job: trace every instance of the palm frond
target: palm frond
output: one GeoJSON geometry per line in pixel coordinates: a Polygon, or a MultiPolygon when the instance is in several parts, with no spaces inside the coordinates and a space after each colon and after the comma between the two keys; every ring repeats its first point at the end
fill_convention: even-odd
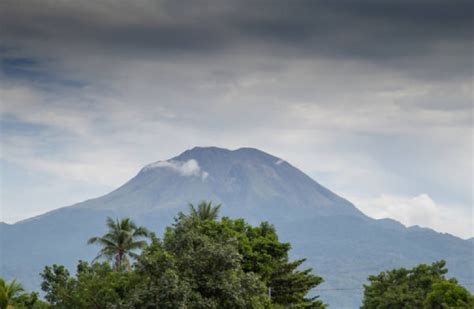
{"type": "Polygon", "coordinates": [[[221,204],[219,204],[215,206],[212,205],[212,202],[201,201],[197,206],[197,207],[190,203],[189,205],[190,209],[190,217],[200,220],[216,220],[218,217],[219,210],[221,206],[221,204]]]}
{"type": "Polygon", "coordinates": [[[135,253],[131,252],[134,250],[141,249],[145,247],[147,243],[145,240],[136,240],[142,238],[149,237],[150,233],[146,228],[137,226],[130,218],[118,219],[113,219],[107,216],[106,223],[108,229],[107,233],[100,237],[93,237],[88,240],[88,244],[97,244],[102,247],[94,261],[104,257],[115,262],[114,269],[117,270],[121,270],[123,265],[127,265],[130,269],[130,263],[127,257],[127,255],[133,258],[135,253]]]}

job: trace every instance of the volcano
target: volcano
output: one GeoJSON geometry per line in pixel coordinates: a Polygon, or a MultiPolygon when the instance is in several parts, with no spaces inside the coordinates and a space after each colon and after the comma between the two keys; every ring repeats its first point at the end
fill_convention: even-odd
{"type": "Polygon", "coordinates": [[[154,162],[142,168],[137,175],[120,187],[104,196],[59,209],[11,225],[0,223],[1,241],[0,274],[7,279],[16,278],[28,289],[39,290],[40,273],[45,265],[63,264],[73,271],[78,260],[90,260],[95,256],[97,248],[86,245],[87,238],[105,232],[105,217],[130,217],[137,222],[161,234],[167,226],[173,223],[173,217],[180,211],[186,211],[189,202],[197,203],[203,199],[222,204],[221,216],[241,217],[254,224],[267,221],[274,224],[282,240],[291,242],[293,258],[307,258],[306,267],[312,267],[314,272],[325,279],[325,283],[319,286],[313,293],[321,295],[321,299],[335,308],[356,308],[360,305],[363,284],[368,276],[390,268],[415,265],[441,259],[447,260],[450,275],[457,277],[461,284],[474,282],[474,244],[454,236],[419,227],[407,227],[391,219],[375,220],[365,215],[350,202],[327,189],[283,159],[252,148],[243,148],[231,150],[214,147],[196,147],[168,160],[154,162]]]}

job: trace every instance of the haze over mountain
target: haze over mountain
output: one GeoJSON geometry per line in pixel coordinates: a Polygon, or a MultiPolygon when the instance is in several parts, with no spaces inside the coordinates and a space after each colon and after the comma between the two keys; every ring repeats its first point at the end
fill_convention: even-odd
{"type": "Polygon", "coordinates": [[[132,179],[109,194],[50,212],[12,225],[0,224],[2,251],[0,262],[0,275],[8,279],[16,277],[29,289],[38,289],[40,280],[38,273],[48,264],[63,264],[73,269],[78,259],[91,260],[98,248],[86,245],[87,238],[103,233],[105,216],[123,217],[128,216],[161,234],[165,227],[173,223],[173,216],[187,208],[187,203],[208,200],[223,204],[220,214],[235,217],[242,217],[253,223],[268,221],[275,224],[282,239],[293,244],[293,257],[308,257],[307,266],[313,267],[315,273],[322,276],[326,282],[316,292],[327,302],[335,308],[358,308],[362,293],[362,285],[368,275],[393,267],[410,266],[423,262],[431,262],[442,258],[448,261],[449,275],[456,276],[461,283],[474,283],[473,243],[448,234],[441,234],[429,229],[414,227],[408,228],[391,219],[376,220],[366,216],[348,201],[325,188],[286,161],[253,148],[241,148],[233,151],[214,147],[196,147],[166,161],[160,161],[147,165],[132,179]]]}

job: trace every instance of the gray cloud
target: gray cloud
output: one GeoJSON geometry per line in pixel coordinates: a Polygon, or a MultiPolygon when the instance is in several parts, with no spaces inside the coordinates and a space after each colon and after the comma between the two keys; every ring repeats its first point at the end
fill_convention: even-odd
{"type": "Polygon", "coordinates": [[[211,1],[194,1],[190,3],[181,1],[96,1],[87,3],[48,1],[3,1],[0,15],[2,26],[0,31],[5,44],[12,46],[20,45],[45,49],[45,54],[66,53],[109,53],[130,57],[175,57],[244,52],[249,57],[256,54],[268,54],[281,57],[303,57],[311,59],[317,57],[363,61],[406,73],[418,78],[447,79],[470,75],[472,71],[473,2],[461,0],[451,1],[336,1],[211,1]]]}

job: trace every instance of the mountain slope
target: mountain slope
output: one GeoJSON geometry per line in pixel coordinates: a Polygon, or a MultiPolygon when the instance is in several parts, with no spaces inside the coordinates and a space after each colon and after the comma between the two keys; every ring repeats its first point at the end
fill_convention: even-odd
{"type": "Polygon", "coordinates": [[[239,213],[244,210],[251,212],[273,211],[272,216],[278,214],[286,217],[289,208],[296,211],[292,216],[299,215],[306,217],[308,210],[315,215],[332,215],[341,214],[356,216],[365,216],[350,203],[326,189],[287,162],[257,150],[249,148],[243,148],[233,151],[213,147],[205,148],[197,147],[167,161],[160,161],[147,165],[131,180],[106,196],[75,205],[74,207],[117,211],[134,215],[169,208],[179,207],[197,199],[210,199],[217,202],[223,202],[229,212],[239,213]],[[285,212],[280,214],[279,210],[285,212]]]}
{"type": "Polygon", "coordinates": [[[282,239],[292,243],[294,257],[308,257],[308,265],[325,278],[326,282],[321,288],[322,299],[337,308],[356,308],[360,302],[362,290],[330,290],[336,288],[361,288],[367,275],[392,267],[409,266],[442,258],[447,259],[450,273],[458,277],[461,282],[474,282],[473,244],[458,238],[425,229],[409,229],[392,220],[374,220],[364,215],[348,201],[331,192],[285,161],[255,149],[243,148],[232,151],[215,147],[201,148],[197,147],[167,161],[160,161],[147,165],[132,179],[116,190],[104,196],[63,208],[12,225],[0,224],[0,232],[2,236],[1,275],[8,278],[17,277],[29,288],[38,289],[39,273],[44,265],[55,263],[63,264],[73,269],[78,259],[91,259],[97,251],[96,247],[84,245],[89,237],[103,233],[105,216],[129,216],[138,222],[161,233],[178,211],[185,210],[188,202],[197,202],[204,199],[223,203],[222,214],[237,217],[243,217],[252,223],[266,220],[275,224],[282,239]]]}

